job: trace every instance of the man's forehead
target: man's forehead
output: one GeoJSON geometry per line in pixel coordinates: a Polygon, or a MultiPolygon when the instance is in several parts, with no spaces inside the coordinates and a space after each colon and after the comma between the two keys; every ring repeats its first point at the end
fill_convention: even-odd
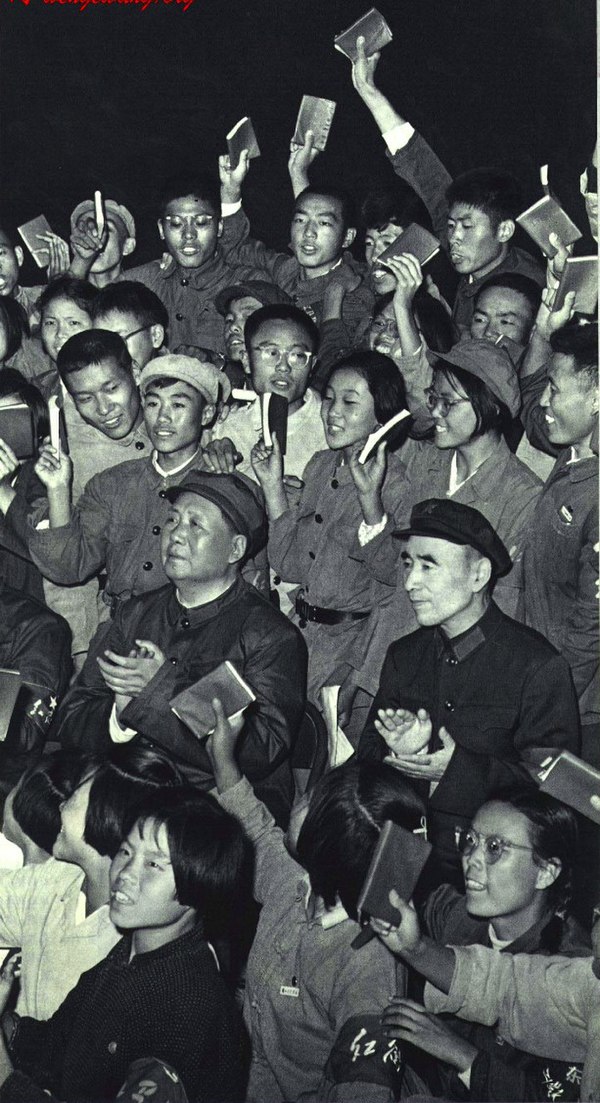
{"type": "Polygon", "coordinates": [[[510,288],[496,287],[482,290],[477,301],[477,309],[481,310],[493,306],[497,310],[508,313],[522,314],[526,312],[531,314],[531,308],[526,298],[521,292],[510,288]]]}
{"type": "Polygon", "coordinates": [[[166,207],[166,216],[171,217],[202,214],[207,215],[214,215],[214,208],[210,201],[193,195],[189,195],[181,197],[176,197],[169,202],[166,207]]]}
{"type": "Polygon", "coordinates": [[[95,319],[95,323],[98,328],[107,329],[120,335],[127,334],[136,329],[141,325],[141,321],[131,311],[124,312],[116,309],[112,309],[105,314],[98,314],[95,319]]]}
{"type": "Polygon", "coordinates": [[[88,389],[92,382],[100,382],[110,377],[129,378],[129,374],[116,360],[113,356],[108,356],[99,362],[83,366],[79,370],[69,373],[66,378],[70,385],[72,390],[76,392],[88,389]]]}
{"type": "Polygon", "coordinates": [[[333,196],[312,194],[298,201],[295,208],[295,213],[309,213],[315,215],[332,217],[339,221],[342,221],[342,201],[338,198],[333,196]]]}
{"type": "Polygon", "coordinates": [[[449,217],[453,220],[461,220],[469,218],[475,220],[485,220],[489,223],[489,216],[483,211],[478,208],[466,203],[460,202],[456,202],[452,204],[449,213],[449,217]]]}
{"type": "Polygon", "coordinates": [[[262,323],[256,332],[254,339],[255,344],[267,343],[280,345],[284,347],[291,344],[298,345],[308,349],[310,346],[301,324],[293,321],[277,320],[273,319],[262,323]]]}

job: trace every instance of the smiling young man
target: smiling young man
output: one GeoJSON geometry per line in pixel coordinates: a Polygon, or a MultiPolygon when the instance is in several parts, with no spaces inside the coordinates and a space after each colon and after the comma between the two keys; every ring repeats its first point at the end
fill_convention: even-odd
{"type": "Polygon", "coordinates": [[[569,323],[550,336],[551,356],[545,375],[537,384],[539,404],[543,412],[549,444],[559,449],[555,465],[541,491],[525,545],[523,559],[523,592],[520,613],[525,622],[544,634],[569,663],[578,695],[582,721],[582,752],[587,761],[600,767],[600,717],[598,687],[598,484],[598,459],[592,448],[592,438],[598,431],[598,325],[569,323]]]}
{"type": "Polygon", "coordinates": [[[129,270],[118,278],[141,282],[157,294],[167,309],[169,320],[170,346],[191,345],[223,352],[223,320],[214,303],[218,292],[244,278],[265,278],[261,264],[226,263],[219,244],[223,227],[218,185],[208,176],[199,174],[171,177],[163,189],[157,229],[165,250],[161,259],[152,261],[129,270]]]}
{"type": "MultiPolygon", "coordinates": [[[[200,443],[204,427],[213,420],[224,378],[213,366],[188,357],[169,355],[148,363],[140,378],[145,426],[154,450],[149,457],[129,461],[93,476],[71,514],[69,496],[70,460],[63,453],[59,459],[49,445],[42,448],[36,471],[47,489],[50,527],[44,530],[34,528],[36,517],[31,517],[27,533],[31,555],[46,578],[63,585],[81,582],[104,569],[107,577],[103,600],[112,608],[133,594],[148,592],[164,585],[166,578],[160,560],[159,539],[168,509],[166,490],[187,471],[203,465],[200,443]]],[[[110,421],[112,412],[105,396],[101,396],[99,408],[110,421]]],[[[123,345],[119,337],[108,333],[104,335],[123,345]]]]}
{"type": "Polygon", "coordinates": [[[306,647],[299,631],[240,576],[243,560],[259,551],[266,541],[266,518],[257,486],[240,474],[224,475],[189,470],[180,481],[166,490],[166,510],[159,544],[163,575],[170,585],[119,604],[113,624],[95,654],[91,654],[56,719],[52,735],[65,745],[104,748],[112,741],[149,740],[170,753],[194,784],[209,790],[215,782],[205,746],[171,709],[172,698],[229,659],[257,697],[245,715],[239,757],[243,768],[280,824],[287,822],[292,794],[289,754],[303,716],[306,680],[306,647]]]}
{"type": "Polygon", "coordinates": [[[406,543],[402,555],[406,590],[420,628],[390,645],[382,671],[380,684],[358,751],[360,757],[382,759],[391,753],[393,765],[422,788],[424,783],[436,783],[430,795],[428,822],[441,877],[462,887],[461,874],[454,838],[455,827],[465,826],[492,788],[530,781],[528,766],[534,766],[548,748],[579,750],[579,726],[576,699],[567,663],[541,635],[504,615],[491,599],[495,580],[511,571],[510,555],[489,522],[474,508],[445,499],[429,499],[413,507],[409,524],[396,535],[406,543]]]}

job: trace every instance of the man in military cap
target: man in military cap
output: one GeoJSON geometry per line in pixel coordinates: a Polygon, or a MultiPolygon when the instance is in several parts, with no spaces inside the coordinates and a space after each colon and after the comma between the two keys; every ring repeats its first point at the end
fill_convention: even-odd
{"type": "Polygon", "coordinates": [[[493,584],[512,569],[509,553],[488,521],[475,509],[447,499],[429,499],[414,506],[408,527],[394,534],[405,542],[402,554],[405,586],[420,628],[390,645],[382,671],[379,688],[358,751],[360,757],[388,758],[404,774],[430,795],[428,824],[443,878],[458,882],[460,868],[454,842],[456,828],[467,824],[489,792],[531,779],[530,770],[553,748],[579,750],[579,723],[576,696],[567,663],[541,635],[504,615],[492,600],[493,584]]]}
{"type": "Polygon", "coordinates": [[[59,709],[51,736],[66,745],[95,750],[106,750],[112,743],[139,738],[159,746],[173,757],[192,783],[206,790],[215,784],[203,741],[171,710],[172,699],[229,659],[256,696],[245,714],[239,749],[240,766],[279,823],[286,824],[293,795],[289,754],[304,714],[307,654],[302,636],[292,623],[240,576],[242,563],[266,543],[267,523],[258,486],[241,474],[215,474],[193,470],[165,491],[169,505],[162,528],[160,555],[168,585],[119,604],[109,631],[90,653],[79,678],[59,709]]]}

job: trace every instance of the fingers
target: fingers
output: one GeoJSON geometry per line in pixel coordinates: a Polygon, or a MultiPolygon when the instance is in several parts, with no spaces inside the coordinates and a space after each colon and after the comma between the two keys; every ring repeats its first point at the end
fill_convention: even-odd
{"type": "Polygon", "coordinates": [[[123,656],[107,649],[104,653],[113,664],[118,667],[129,670],[134,670],[138,668],[139,656],[133,658],[129,656],[123,656]]]}

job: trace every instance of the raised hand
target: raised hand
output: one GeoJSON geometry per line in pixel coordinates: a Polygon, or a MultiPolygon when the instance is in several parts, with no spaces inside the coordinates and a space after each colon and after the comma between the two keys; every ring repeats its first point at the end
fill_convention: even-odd
{"type": "Polygon", "coordinates": [[[362,99],[368,100],[377,90],[374,81],[374,76],[380,56],[380,52],[373,53],[369,58],[366,53],[364,36],[359,36],[356,42],[356,59],[352,64],[352,81],[355,89],[362,99]]]}
{"type": "Polygon", "coordinates": [[[389,893],[389,901],[400,914],[401,918],[397,927],[393,927],[390,923],[376,917],[371,918],[370,924],[378,936],[392,953],[400,955],[418,952],[421,947],[422,939],[418,918],[412,901],[408,903],[400,897],[396,890],[392,889],[389,893]]]}
{"type": "Polygon", "coordinates": [[[273,436],[273,446],[269,449],[262,438],[253,446],[251,453],[251,464],[256,477],[265,493],[271,488],[275,489],[283,485],[283,460],[277,437],[273,436]]]}
{"type": "MultiPolygon", "coordinates": [[[[125,657],[110,650],[105,650],[102,657],[96,658],[105,684],[117,697],[130,699],[139,696],[166,661],[166,657],[160,648],[150,640],[135,640],[136,647],[125,657]]],[[[121,711],[120,702],[116,700],[117,712],[121,711]]]]}
{"type": "Polygon", "coordinates": [[[378,710],[378,718],[374,722],[376,729],[385,741],[387,745],[394,755],[403,756],[416,754],[429,744],[432,732],[432,723],[428,713],[424,708],[419,709],[416,714],[406,709],[395,709],[390,708],[378,710]]]}
{"type": "Polygon", "coordinates": [[[216,719],[215,727],[208,737],[205,746],[214,774],[218,790],[222,792],[236,784],[242,776],[235,758],[235,748],[238,737],[244,725],[244,716],[230,719],[226,716],[222,703],[218,698],[214,698],[211,703],[216,719]]]}
{"type": "Polygon", "coordinates": [[[20,465],[18,460],[15,454],[8,444],[0,438],[0,482],[5,481],[9,482],[14,474],[18,469],[20,465]]]}
{"type": "Polygon", "coordinates": [[[37,235],[41,240],[45,241],[48,247],[49,257],[49,263],[47,273],[48,281],[68,270],[70,262],[69,248],[67,242],[59,236],[53,233],[37,235]]]}
{"type": "Polygon", "coordinates": [[[386,441],[381,441],[374,452],[369,457],[363,465],[358,462],[361,449],[351,454],[348,463],[351,475],[358,493],[365,522],[370,525],[379,524],[382,520],[385,512],[382,500],[382,490],[387,468],[387,448],[386,441]]]}
{"type": "Polygon", "coordinates": [[[290,144],[290,155],[288,161],[288,170],[293,187],[295,198],[309,185],[308,170],[320,152],[314,144],[314,132],[310,129],[306,131],[304,144],[300,144],[292,140],[290,144]]]}
{"type": "Polygon", "coordinates": [[[405,775],[417,779],[426,780],[430,782],[439,782],[443,776],[451,760],[456,744],[445,728],[441,727],[439,731],[439,736],[443,747],[437,751],[424,754],[412,753],[397,754],[387,757],[384,761],[392,765],[405,775]]]}
{"type": "Polygon", "coordinates": [[[250,162],[248,150],[242,150],[239,161],[235,169],[232,169],[229,154],[220,155],[218,160],[221,189],[221,203],[239,203],[243,183],[249,171],[250,162]]]}
{"type": "Polygon", "coordinates": [[[20,977],[22,961],[21,952],[17,950],[10,953],[5,960],[0,971],[0,1015],[4,1012],[9,997],[15,980],[20,977]]]}
{"type": "Polygon", "coordinates": [[[69,489],[72,475],[72,466],[69,456],[61,449],[60,453],[49,443],[45,442],[40,449],[38,459],[35,465],[35,471],[39,479],[46,487],[49,493],[69,489]]]}
{"type": "Polygon", "coordinates": [[[415,294],[423,282],[423,275],[419,261],[413,254],[405,253],[385,261],[386,266],[390,268],[396,279],[396,287],[394,293],[394,307],[406,310],[411,309],[415,294]]]}
{"type": "Polygon", "coordinates": [[[228,438],[224,438],[210,442],[203,451],[202,457],[205,470],[215,473],[230,474],[235,470],[236,462],[240,462],[232,441],[228,438]]]}

